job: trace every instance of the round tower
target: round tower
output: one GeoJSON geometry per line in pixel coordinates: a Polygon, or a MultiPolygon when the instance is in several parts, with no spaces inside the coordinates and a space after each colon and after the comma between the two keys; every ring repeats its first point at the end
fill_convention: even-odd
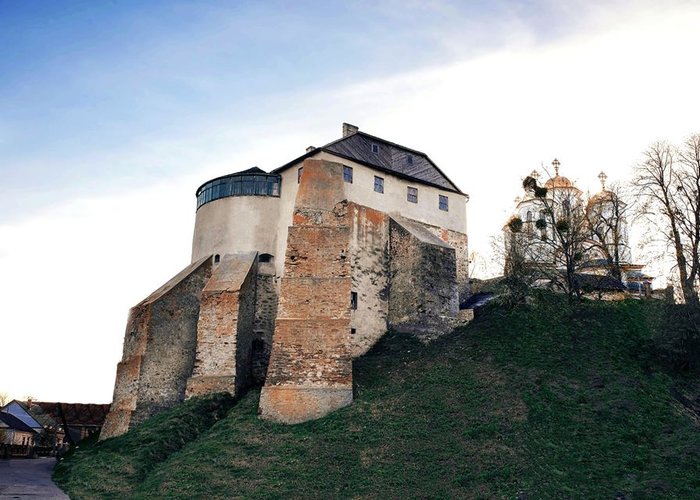
{"type": "Polygon", "coordinates": [[[217,256],[239,252],[258,251],[262,262],[272,262],[274,258],[281,187],[281,175],[269,174],[255,167],[247,170],[216,178],[206,182],[196,190],[197,206],[192,249],[192,263],[211,254],[217,262],[217,256]]]}

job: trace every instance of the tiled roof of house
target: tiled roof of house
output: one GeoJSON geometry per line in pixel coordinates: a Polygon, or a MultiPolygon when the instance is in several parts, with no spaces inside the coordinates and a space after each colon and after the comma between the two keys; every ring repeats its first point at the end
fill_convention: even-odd
{"type": "Polygon", "coordinates": [[[324,151],[371,167],[381,171],[390,173],[399,177],[419,182],[462,194],[458,187],[448,178],[426,154],[391,142],[359,131],[318,148],[312,149],[305,154],[272,171],[272,173],[278,173],[307,158],[312,156],[320,151],[324,151]]]}
{"type": "Polygon", "coordinates": [[[35,432],[31,427],[15,416],[9,413],[4,412],[0,412],[0,421],[7,425],[10,428],[26,432],[35,432]]]}

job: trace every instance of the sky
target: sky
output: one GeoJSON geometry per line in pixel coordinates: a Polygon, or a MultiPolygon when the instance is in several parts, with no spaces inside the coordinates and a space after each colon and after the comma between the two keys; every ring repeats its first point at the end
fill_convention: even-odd
{"type": "Polygon", "coordinates": [[[139,302],[189,263],[195,210],[195,189],[207,179],[256,166],[268,171],[304,153],[308,145],[320,146],[340,137],[343,121],[369,133],[424,152],[470,197],[467,210],[470,251],[476,252],[475,272],[482,277],[494,272],[490,243],[512,210],[523,176],[558,157],[562,173],[584,190],[598,191],[598,173],[604,169],[610,182],[626,182],[645,148],[656,139],[677,142],[700,129],[700,100],[697,96],[700,3],[677,1],[382,1],[325,2],[117,1],[0,1],[0,307],[0,390],[11,397],[72,402],[110,402],[129,307],[139,302]]]}

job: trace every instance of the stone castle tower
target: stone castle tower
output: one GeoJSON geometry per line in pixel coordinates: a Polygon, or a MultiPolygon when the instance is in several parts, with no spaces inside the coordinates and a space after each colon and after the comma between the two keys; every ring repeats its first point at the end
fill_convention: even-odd
{"type": "Polygon", "coordinates": [[[291,424],[319,417],[352,402],[352,360],[366,352],[390,328],[417,336],[426,341],[448,331],[465,315],[458,307],[468,294],[465,196],[425,154],[360,132],[356,127],[344,123],[342,138],[320,148],[309,148],[306,154],[269,173],[255,168],[207,181],[197,191],[197,208],[191,264],[131,310],[125,333],[123,359],[118,365],[112,407],[102,432],[102,439],[125,433],[130,427],[192,396],[224,391],[238,396],[252,385],[263,385],[260,400],[261,417],[291,424]]]}

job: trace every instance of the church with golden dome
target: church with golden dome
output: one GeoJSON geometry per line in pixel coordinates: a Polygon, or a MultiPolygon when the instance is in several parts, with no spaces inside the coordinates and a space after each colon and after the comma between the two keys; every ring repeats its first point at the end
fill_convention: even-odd
{"type": "Polygon", "coordinates": [[[630,249],[627,216],[627,205],[615,188],[611,189],[606,188],[607,175],[602,171],[598,176],[601,186],[600,191],[588,197],[568,178],[560,174],[561,163],[555,158],[552,162],[554,174],[539,187],[540,173],[534,169],[523,183],[524,195],[515,199],[515,210],[503,227],[508,246],[517,238],[524,250],[522,257],[526,264],[545,266],[555,270],[562,266],[561,245],[572,244],[565,235],[570,236],[575,230],[580,234],[577,245],[581,248],[576,254],[576,278],[580,287],[610,298],[621,298],[631,294],[644,296],[650,293],[653,278],[642,272],[644,265],[633,263],[630,249]]]}

